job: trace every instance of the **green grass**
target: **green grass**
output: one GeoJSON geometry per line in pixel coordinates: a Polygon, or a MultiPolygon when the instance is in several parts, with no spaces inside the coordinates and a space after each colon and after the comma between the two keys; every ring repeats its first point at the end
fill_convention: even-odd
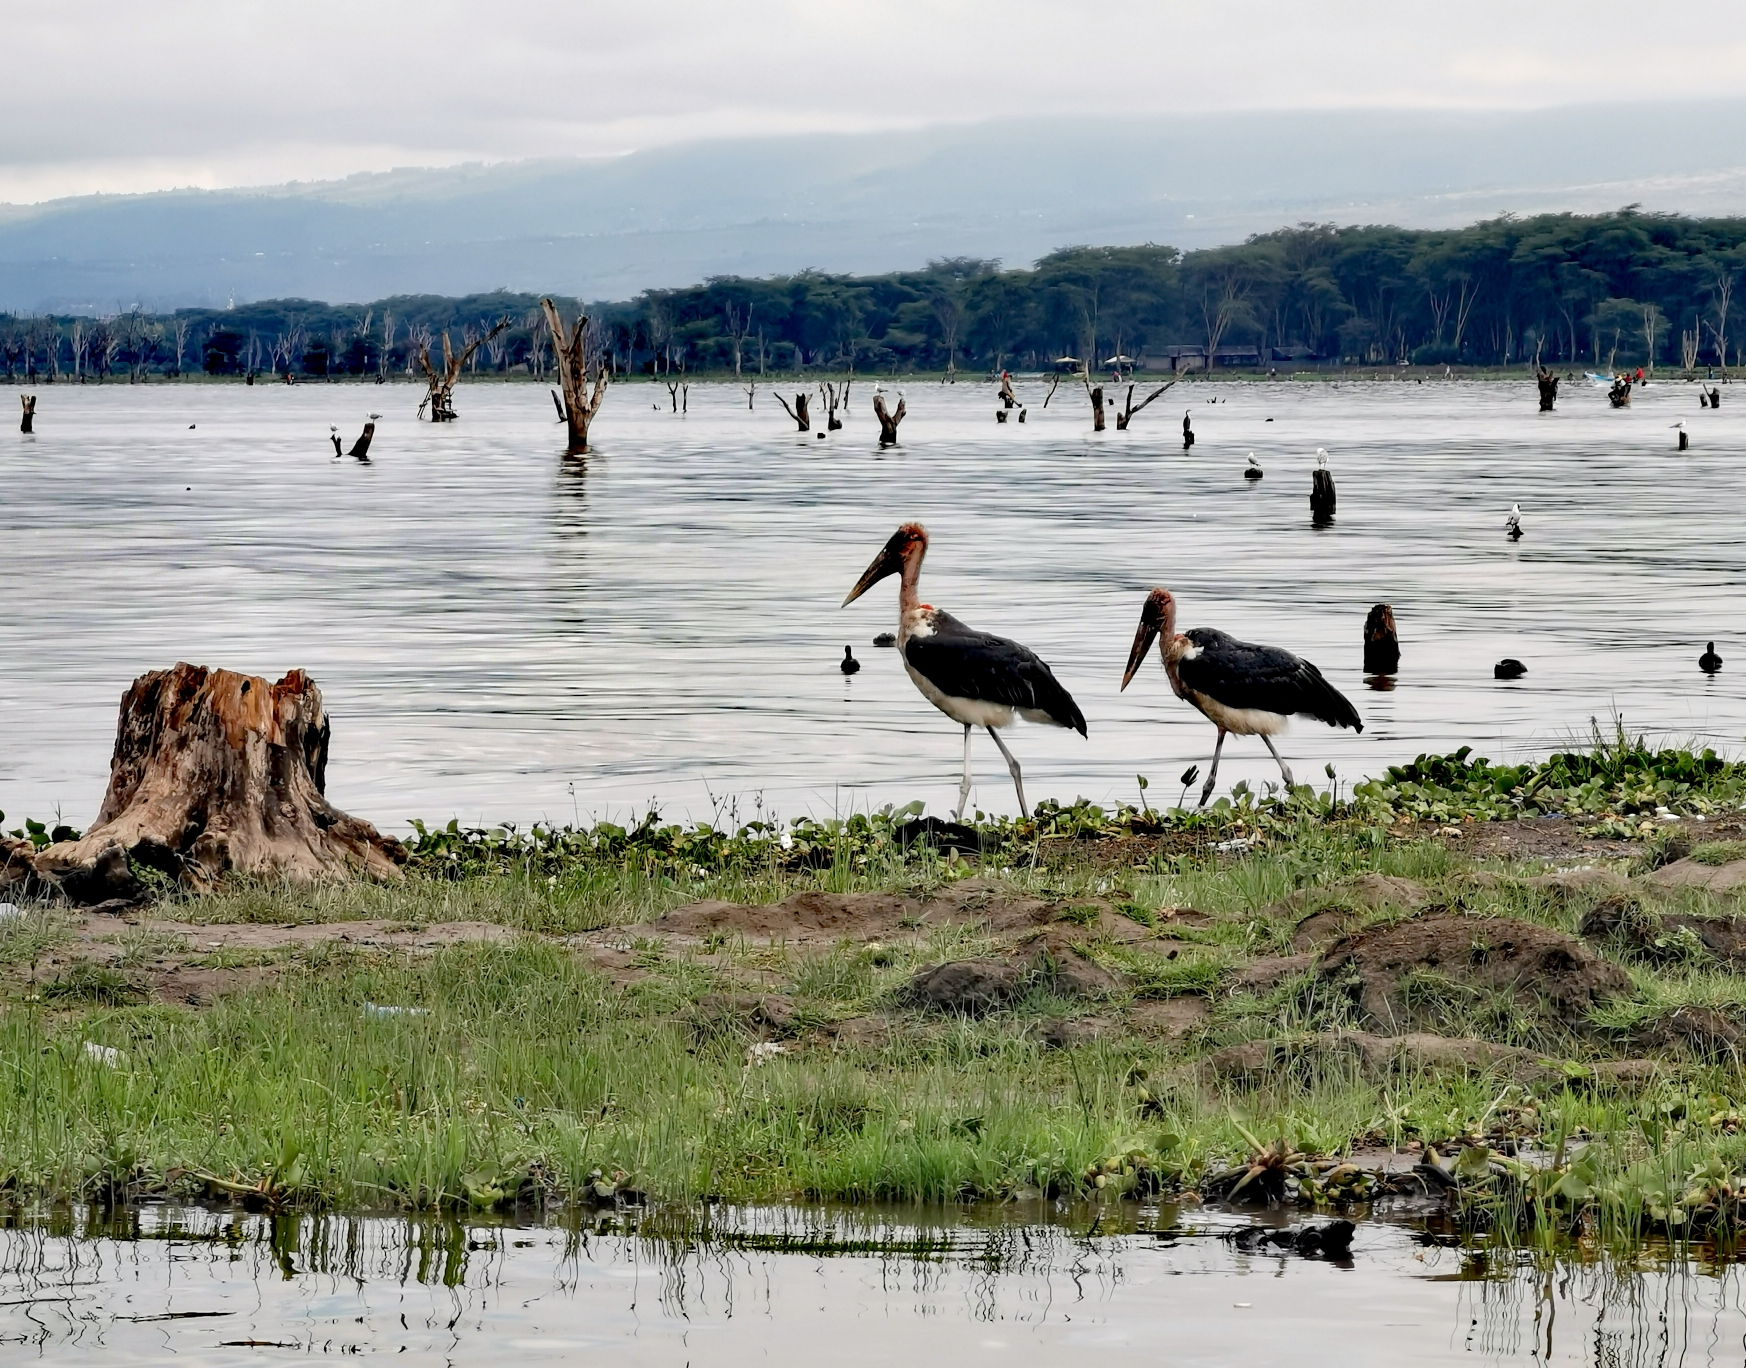
{"type": "MultiPolygon", "coordinates": [[[[1594,946],[1627,966],[1632,991],[1574,1022],[1432,969],[1413,974],[1403,994],[1412,1028],[1527,1047],[1562,1068],[1528,1087],[1493,1074],[1409,1070],[1367,1077],[1349,1055],[1305,1047],[1247,1087],[1217,1082],[1202,1066],[1213,1051],[1254,1040],[1306,1041],[1360,1024],[1350,996],[1310,970],[1256,993],[1232,990],[1248,959],[1287,952],[1296,920],[1320,906],[1357,906],[1338,885],[1364,872],[1419,880],[1430,900],[1481,918],[1509,915],[1573,934],[1601,893],[1562,896],[1518,882],[1538,866],[1474,865],[1442,840],[1397,839],[1361,811],[1330,816],[1304,807],[1226,809],[1213,825],[1163,830],[1157,853],[1110,863],[1091,836],[1114,820],[1087,807],[1045,814],[1044,830],[1001,828],[989,864],[1010,893],[1054,900],[1057,929],[1125,982],[1108,1002],[1069,1001],[1037,987],[1006,1009],[972,1021],[902,1007],[902,988],[920,968],[999,951],[998,939],[977,925],[905,930],[885,944],[767,945],[724,930],[689,946],[653,933],[647,923],[697,898],[766,902],[801,889],[928,894],[977,871],[890,844],[890,813],[805,832],[789,849],[764,836],[649,827],[600,833],[431,833],[404,884],[290,889],[259,884],[165,902],[153,912],[190,935],[118,931],[112,964],[70,961],[73,919],[34,911],[0,930],[0,1188],[52,1197],[228,1193],[284,1207],[485,1207],[534,1189],[579,1201],[601,1174],[662,1199],[918,1201],[1085,1190],[1091,1170],[1129,1182],[1138,1153],[1147,1172],[1187,1186],[1249,1154],[1249,1135],[1332,1156],[1360,1145],[1518,1135],[1551,1148],[1573,1136],[1606,1138],[1569,1187],[1591,1197],[1550,1196],[1497,1162],[1464,1186],[1471,1211],[1520,1222],[1659,1210],[1643,1165],[1743,1168],[1746,1142],[1712,1117],[1746,1109],[1738,1061],[1674,1054],[1663,1077],[1630,1087],[1597,1083],[1587,1064],[1632,1051],[1633,1036],[1682,1007],[1746,1010],[1746,980],[1700,948],[1633,958],[1624,947],[1594,946]],[[426,952],[366,950],[331,942],[268,951],[203,949],[198,926],[359,921],[419,928],[479,920],[510,928],[509,939],[426,952]],[[212,970],[259,966],[262,976],[198,1009],[145,1002],[141,985],[162,961],[212,970]],[[1134,1004],[1187,996],[1208,1008],[1185,1041],[1163,1042],[1127,1025],[1134,1004]],[[750,994],[783,1000],[782,1053],[749,1051],[769,1029],[698,1004],[750,994]],[[634,981],[615,985],[572,941],[599,932],[628,952],[634,981]],[[1048,1029],[1062,1017],[1095,1017],[1102,1033],[1063,1050],[1047,1046],[1048,1029]],[[1209,841],[1240,821],[1264,839],[1238,859],[1212,852],[1209,841]],[[1103,909],[1165,934],[1136,944],[1101,937],[1103,909]],[[867,1016],[886,1024],[881,1034],[837,1037],[835,1024],[867,1016]],[[1209,923],[1171,926],[1161,913],[1196,908],[1209,923]],[[1294,915],[1272,909],[1300,892],[1294,915]]],[[[1736,912],[1737,901],[1696,890],[1641,892],[1644,914],[1736,912]]],[[[1386,907],[1353,914],[1359,923],[1404,915],[1386,907]]],[[[1634,751],[1609,762],[1632,784],[1634,751]]]]}

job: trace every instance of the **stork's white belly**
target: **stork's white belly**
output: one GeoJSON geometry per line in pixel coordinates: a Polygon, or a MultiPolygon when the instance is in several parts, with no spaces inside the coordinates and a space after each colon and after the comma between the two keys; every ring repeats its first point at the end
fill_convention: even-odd
{"type": "Polygon", "coordinates": [[[919,691],[938,709],[961,724],[996,728],[1007,727],[1013,720],[1013,710],[1010,706],[946,694],[911,666],[906,658],[904,663],[907,672],[919,691]]]}
{"type": "Polygon", "coordinates": [[[1286,715],[1264,710],[1231,708],[1197,691],[1185,689],[1185,697],[1210,720],[1227,731],[1238,735],[1274,735],[1286,729],[1289,719],[1286,715]]]}

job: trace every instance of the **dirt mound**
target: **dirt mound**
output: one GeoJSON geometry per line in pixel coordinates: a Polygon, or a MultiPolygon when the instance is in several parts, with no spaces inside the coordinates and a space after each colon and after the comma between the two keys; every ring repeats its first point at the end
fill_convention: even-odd
{"type": "Polygon", "coordinates": [[[1314,965],[1316,958],[1314,954],[1304,953],[1287,956],[1270,956],[1257,958],[1242,966],[1233,977],[1231,984],[1233,990],[1253,992],[1258,994],[1267,992],[1285,980],[1304,973],[1314,965]]]}
{"type": "Polygon", "coordinates": [[[1397,1029],[1410,1018],[1405,992],[1410,978],[1428,970],[1467,987],[1514,993],[1525,1007],[1541,999],[1567,1020],[1580,1017],[1590,1005],[1630,990],[1630,979],[1623,969],[1600,957],[1571,936],[1520,920],[1475,918],[1451,914],[1436,914],[1363,931],[1338,941],[1322,958],[1321,973],[1350,992],[1363,1017],[1387,1030],[1397,1029]]]}
{"type": "Polygon", "coordinates": [[[1121,978],[1076,952],[1058,933],[1050,932],[1029,940],[1010,956],[991,956],[944,963],[918,972],[899,996],[904,1005],[961,1015],[982,1016],[1014,1002],[1034,988],[1042,988],[1063,997],[1096,998],[1121,990],[1121,978]]]}
{"type": "Polygon", "coordinates": [[[1128,1013],[1131,1026],[1141,1034],[1160,1036],[1167,1040],[1179,1040],[1191,1033],[1207,1020],[1211,1010],[1207,1000],[1198,996],[1184,996],[1163,1000],[1137,1002],[1128,1013]]]}
{"type": "Polygon", "coordinates": [[[1719,865],[1686,858],[1667,864],[1645,876],[1643,883],[1658,889],[1696,888],[1718,893],[1732,891],[1746,885],[1746,860],[1735,860],[1719,865]]]}
{"type": "Polygon", "coordinates": [[[840,894],[808,890],[771,904],[739,904],[712,899],[683,907],[639,928],[641,934],[696,939],[713,932],[742,936],[750,940],[781,940],[791,943],[833,943],[841,939],[884,940],[921,937],[931,928],[946,925],[977,925],[997,934],[1020,932],[1061,922],[1082,926],[1086,934],[1126,941],[1150,939],[1158,933],[1095,899],[1054,901],[1017,894],[994,881],[974,877],[924,896],[870,893],[840,894]]]}
{"type": "Polygon", "coordinates": [[[1691,947],[1700,947],[1735,969],[1746,964],[1746,921],[1727,917],[1706,917],[1684,914],[1657,915],[1643,908],[1630,894],[1616,894],[1597,903],[1583,918],[1578,931],[1584,938],[1607,940],[1647,959],[1665,962],[1683,958],[1691,947]]]}
{"type": "Polygon", "coordinates": [[[1712,1060],[1725,1056],[1740,1056],[1746,1033],[1719,1010],[1700,1007],[1681,1007],[1640,1026],[1632,1033],[1631,1042],[1634,1047],[1662,1050],[1683,1047],[1700,1058],[1712,1060]]]}
{"type": "Polygon", "coordinates": [[[1421,884],[1409,879],[1368,872],[1339,884],[1301,890],[1264,910],[1264,916],[1296,922],[1292,943],[1296,951],[1310,951],[1350,930],[1353,923],[1364,914],[1395,906],[1415,911],[1429,902],[1429,893],[1421,884]]]}
{"type": "Polygon", "coordinates": [[[791,1000],[781,995],[759,995],[743,993],[711,993],[700,997],[693,1009],[693,1024],[700,1036],[714,1033],[733,1032],[765,1038],[795,1034],[794,1006],[791,1000]]]}

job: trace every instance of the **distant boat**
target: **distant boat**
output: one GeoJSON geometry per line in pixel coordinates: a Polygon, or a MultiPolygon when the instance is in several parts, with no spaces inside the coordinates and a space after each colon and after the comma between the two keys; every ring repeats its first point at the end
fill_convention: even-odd
{"type": "Polygon", "coordinates": [[[1584,377],[1597,387],[1610,388],[1615,381],[1614,375],[1595,372],[1587,372],[1584,377]]]}

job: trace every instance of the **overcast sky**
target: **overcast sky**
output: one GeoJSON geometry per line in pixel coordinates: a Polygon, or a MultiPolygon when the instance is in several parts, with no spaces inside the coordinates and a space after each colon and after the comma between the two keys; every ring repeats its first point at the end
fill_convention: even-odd
{"type": "MultiPolygon", "coordinates": [[[[289,6],[257,0],[6,3],[9,61],[0,102],[8,134],[0,151],[0,201],[28,202],[70,194],[275,183],[416,165],[616,152],[702,137],[819,130],[855,131],[1008,115],[1091,114],[1111,119],[1113,164],[1145,150],[1121,148],[1121,117],[1131,113],[1345,107],[1508,108],[1737,96],[1746,88],[1746,33],[1732,4],[1691,0],[1665,21],[1643,2],[1467,0],[1452,5],[1306,0],[1171,4],[932,0],[665,0],[646,6],[567,0],[423,0],[415,5],[323,0],[289,6]]],[[[1595,135],[1629,137],[1628,119],[1595,135]]]]}

